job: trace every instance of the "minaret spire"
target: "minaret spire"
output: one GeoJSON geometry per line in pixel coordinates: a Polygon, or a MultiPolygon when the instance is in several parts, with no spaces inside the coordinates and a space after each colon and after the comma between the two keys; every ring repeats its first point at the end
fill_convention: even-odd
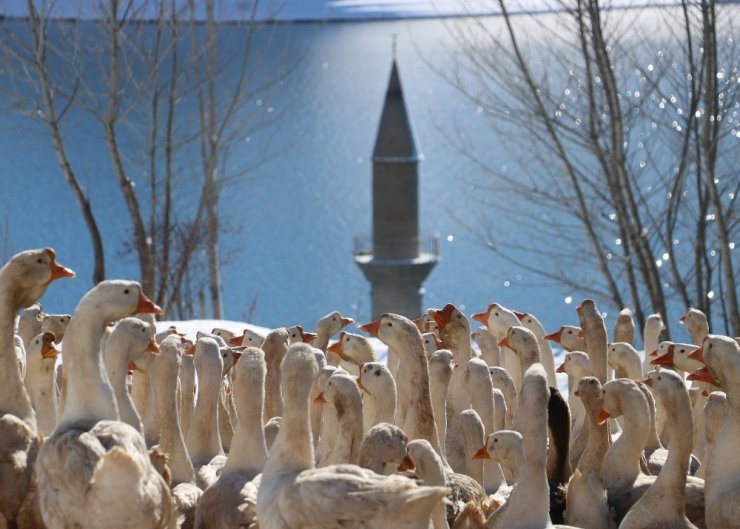
{"type": "Polygon", "coordinates": [[[371,283],[372,297],[372,317],[376,318],[386,312],[393,312],[412,318],[418,317],[422,309],[422,283],[438,260],[437,246],[431,239],[424,249],[419,236],[418,191],[418,163],[421,157],[418,152],[406,106],[396,59],[396,39],[394,34],[392,49],[392,66],[373,153],[373,225],[372,248],[360,244],[356,245],[355,260],[371,283]]]}

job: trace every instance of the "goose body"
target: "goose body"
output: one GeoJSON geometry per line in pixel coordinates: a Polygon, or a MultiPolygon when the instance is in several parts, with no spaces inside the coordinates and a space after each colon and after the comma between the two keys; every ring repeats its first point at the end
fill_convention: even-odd
{"type": "Polygon", "coordinates": [[[44,521],[48,527],[110,528],[135,526],[145,528],[164,527],[171,515],[171,497],[167,484],[152,466],[143,437],[136,429],[118,420],[118,410],[114,394],[102,365],[100,344],[105,324],[133,313],[155,312],[160,309],[144,296],[138,283],[130,281],[102,281],[82,298],[68,327],[64,345],[64,356],[67,363],[67,399],[57,428],[42,446],[36,462],[39,502],[44,521]],[[126,490],[126,502],[120,501],[120,490],[126,490]]]}
{"type": "Polygon", "coordinates": [[[319,372],[311,349],[303,344],[294,344],[282,364],[282,374],[284,381],[285,413],[282,426],[266,461],[257,497],[257,515],[261,529],[298,529],[356,527],[377,528],[398,527],[406,529],[428,529],[431,509],[447,493],[443,487],[423,487],[402,476],[383,476],[354,465],[337,465],[315,469],[310,429],[308,399],[313,379],[319,372]]]}

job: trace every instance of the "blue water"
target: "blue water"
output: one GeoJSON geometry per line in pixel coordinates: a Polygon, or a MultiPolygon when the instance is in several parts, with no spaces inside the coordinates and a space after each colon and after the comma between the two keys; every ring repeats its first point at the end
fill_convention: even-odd
{"type": "MultiPolygon", "coordinates": [[[[504,165],[516,163],[503,138],[496,137],[483,114],[429,66],[452,73],[459,48],[441,20],[284,25],[277,28],[278,40],[306,53],[297,71],[276,90],[249,103],[256,113],[289,111],[271,129],[247,135],[229,157],[233,168],[249,165],[266,148],[276,155],[248,174],[228,184],[221,197],[220,212],[229,232],[222,237],[225,318],[237,320],[245,318],[251,303],[257,299],[253,322],[266,327],[299,324],[311,329],[318,318],[334,309],[363,322],[369,319],[369,285],[352,259],[353,237],[371,232],[371,154],[391,64],[391,40],[397,34],[397,57],[403,87],[417,142],[424,158],[420,166],[420,218],[423,234],[439,233],[441,260],[425,283],[424,305],[438,307],[452,301],[469,314],[483,310],[492,302],[536,314],[548,330],[577,321],[575,307],[584,295],[576,291],[550,284],[497,257],[465,227],[477,225],[491,207],[473,182],[486,186],[486,177],[475,164],[457,152],[449,138],[470,139],[494,163],[504,165]]],[[[70,312],[91,284],[92,263],[89,239],[72,194],[62,176],[49,138],[41,130],[4,109],[0,123],[0,225],[10,237],[2,236],[4,257],[29,247],[54,246],[61,262],[77,271],[78,279],[54,283],[42,301],[48,312],[70,312]]],[[[119,256],[123,243],[132,233],[124,203],[107,158],[101,127],[91,119],[75,115],[68,127],[71,155],[99,218],[107,253],[107,276],[136,278],[138,267],[133,257],[119,256]]],[[[181,208],[193,205],[193,189],[184,184],[176,191],[181,208]]],[[[507,238],[521,237],[514,218],[498,229],[507,238]]],[[[610,321],[617,311],[601,301],[610,321]]],[[[590,265],[576,273],[588,282],[590,265]]],[[[494,201],[509,202],[503,191],[494,201]]],[[[547,249],[531,259],[546,259],[547,249]]]]}

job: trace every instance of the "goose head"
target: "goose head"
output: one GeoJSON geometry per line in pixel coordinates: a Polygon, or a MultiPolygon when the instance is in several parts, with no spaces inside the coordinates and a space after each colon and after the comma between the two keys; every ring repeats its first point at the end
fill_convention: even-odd
{"type": "Polygon", "coordinates": [[[216,340],[208,337],[201,337],[196,343],[194,357],[194,364],[201,385],[205,385],[205,378],[216,383],[220,382],[224,367],[224,353],[216,340]]]}
{"type": "Polygon", "coordinates": [[[27,350],[28,366],[28,371],[31,372],[35,367],[42,369],[50,366],[53,367],[59,352],[56,347],[54,333],[46,332],[37,335],[32,339],[27,350]]]}
{"type": "Polygon", "coordinates": [[[692,338],[695,342],[699,341],[710,332],[706,315],[700,310],[693,308],[689,308],[686,313],[679,318],[680,323],[685,324],[692,338]]]}
{"type": "Polygon", "coordinates": [[[709,368],[709,375],[712,380],[705,380],[720,386],[728,392],[729,397],[740,372],[740,346],[732,337],[708,334],[704,339],[701,347],[689,354],[689,358],[700,362],[709,368]]]}
{"type": "Polygon", "coordinates": [[[417,475],[427,483],[429,483],[431,478],[444,479],[443,463],[429,441],[425,439],[416,439],[408,442],[405,456],[398,468],[399,471],[410,470],[416,470],[417,475]]]}
{"type": "Polygon", "coordinates": [[[591,376],[584,376],[579,380],[578,385],[574,393],[576,396],[580,398],[584,406],[592,417],[597,418],[602,408],[603,398],[602,386],[598,378],[591,376]]]}
{"type": "Polygon", "coordinates": [[[580,327],[568,325],[564,325],[556,332],[544,336],[544,339],[558,343],[567,351],[583,351],[585,348],[585,341],[582,336],[580,327]]]}
{"type": "Polygon", "coordinates": [[[439,330],[440,338],[445,344],[449,344],[454,350],[454,344],[459,343],[462,339],[470,346],[470,324],[466,316],[456,307],[450,303],[440,310],[432,309],[430,313],[437,324],[439,330]]]}
{"type": "MultiPolygon", "coordinates": [[[[256,332],[250,329],[246,328],[241,335],[235,335],[228,341],[229,345],[236,346],[245,346],[261,348],[265,338],[262,334],[256,332]]],[[[216,329],[214,329],[214,334],[216,334],[216,329]]]]}
{"type": "Polygon", "coordinates": [[[42,319],[41,332],[50,332],[54,334],[57,344],[63,340],[67,327],[71,320],[71,314],[44,314],[42,319]]]}
{"type": "Polygon", "coordinates": [[[312,347],[304,343],[297,343],[290,346],[286,354],[282,360],[280,369],[282,381],[282,391],[286,405],[290,403],[297,405],[305,401],[307,404],[311,388],[319,372],[319,368],[312,347]]]}
{"type": "Polygon", "coordinates": [[[24,310],[18,320],[18,334],[21,336],[30,337],[34,337],[38,334],[43,332],[42,329],[43,320],[45,315],[41,306],[39,303],[35,303],[24,310]]]}
{"type": "Polygon", "coordinates": [[[518,431],[510,430],[501,430],[488,435],[485,444],[473,457],[477,459],[490,459],[498,463],[510,466],[514,465],[518,466],[522,456],[522,435],[518,431]]]}
{"type": "Polygon", "coordinates": [[[375,352],[371,342],[368,338],[357,334],[341,331],[337,341],[330,345],[327,350],[335,353],[343,360],[359,366],[368,362],[374,362],[376,358],[375,352]]]}
{"type": "Polygon", "coordinates": [[[598,419],[599,424],[603,424],[606,419],[620,417],[628,410],[631,412],[640,413],[647,417],[648,413],[647,406],[647,400],[635,381],[624,378],[618,378],[605,383],[602,390],[602,409],[598,419]],[[636,403],[639,407],[632,409],[630,403],[636,403]]]}
{"type": "Polygon", "coordinates": [[[486,311],[474,314],[472,318],[486,326],[491,334],[498,340],[502,339],[506,334],[508,330],[511,326],[519,325],[519,320],[514,312],[496,303],[492,303],[488,307],[486,311]]]}
{"type": "Polygon", "coordinates": [[[288,341],[289,345],[296,343],[310,343],[318,336],[314,333],[304,331],[301,325],[296,325],[287,329],[289,336],[288,341]]]}
{"type": "Polygon", "coordinates": [[[608,363],[614,370],[627,370],[629,365],[634,365],[635,361],[639,363],[639,355],[632,345],[627,342],[613,342],[608,344],[607,349],[607,357],[608,363]]]}
{"type": "Polygon", "coordinates": [[[446,349],[441,349],[436,351],[429,359],[429,376],[431,381],[439,382],[444,385],[448,384],[453,371],[457,366],[454,360],[454,356],[452,352],[446,349]]]}
{"type": "Polygon", "coordinates": [[[324,390],[317,398],[319,401],[324,400],[328,403],[333,404],[340,415],[344,410],[348,410],[352,406],[361,403],[361,393],[355,378],[344,371],[336,371],[327,381],[324,390]]]}
{"type": "Polygon", "coordinates": [[[15,311],[33,304],[42,297],[50,283],[58,279],[68,277],[75,277],[75,273],[70,269],[56,263],[56,252],[50,248],[23,251],[13,256],[0,270],[0,279],[3,285],[7,285],[9,290],[4,294],[13,305],[13,310],[15,311]]]}
{"type": "Polygon", "coordinates": [[[358,326],[359,329],[379,339],[389,347],[399,350],[406,350],[409,343],[414,342],[421,347],[421,335],[418,329],[414,323],[406,317],[392,313],[385,313],[377,320],[358,326]]]}
{"type": "Polygon", "coordinates": [[[532,331],[522,326],[515,325],[509,328],[505,337],[499,341],[499,347],[507,347],[515,352],[524,366],[528,366],[535,362],[540,362],[540,356],[539,345],[535,335],[532,331]]]}
{"type": "Polygon", "coordinates": [[[634,329],[635,329],[632,311],[628,308],[624,308],[618,314],[616,320],[613,334],[615,342],[626,342],[631,344],[634,339],[634,329]]]}
{"type": "Polygon", "coordinates": [[[557,368],[556,372],[564,373],[577,378],[593,375],[593,370],[590,358],[584,351],[572,351],[565,354],[563,364],[557,368]]]}
{"type": "Polygon", "coordinates": [[[480,327],[471,333],[471,339],[476,342],[480,349],[490,348],[496,352],[499,351],[498,341],[493,337],[486,327],[480,327]]]}
{"type": "Polygon", "coordinates": [[[512,398],[516,401],[516,390],[513,378],[509,372],[506,369],[499,366],[489,366],[489,372],[492,381],[493,387],[502,391],[510,407],[514,404],[509,400],[512,398]]]}
{"type": "Polygon", "coordinates": [[[405,457],[408,438],[401,428],[389,423],[378,423],[369,429],[361,444],[360,455],[360,466],[370,469],[379,474],[389,475],[395,473],[398,466],[405,457]]]}
{"type": "Polygon", "coordinates": [[[395,384],[393,377],[390,371],[384,364],[377,362],[368,362],[361,366],[357,384],[359,388],[370,395],[377,396],[382,392],[386,391],[390,384],[395,384]]]}
{"type": "Polygon", "coordinates": [[[423,332],[421,335],[425,351],[429,357],[436,351],[443,348],[445,345],[437,336],[434,332],[423,332]]]}
{"type": "MultiPolygon", "coordinates": [[[[109,346],[114,344],[121,350],[127,351],[129,360],[134,360],[139,356],[146,352],[154,354],[160,354],[160,348],[156,341],[156,327],[136,317],[126,317],[118,322],[115,326],[107,342],[109,346]]],[[[179,344],[179,337],[177,341],[179,344]]]]}
{"type": "Polygon", "coordinates": [[[413,321],[419,330],[422,334],[431,332],[437,336],[439,332],[439,328],[436,322],[430,312],[428,312],[413,321]]]}
{"type": "MultiPolygon", "coordinates": [[[[264,389],[267,369],[264,353],[261,349],[254,347],[248,347],[243,351],[241,356],[234,369],[233,375],[235,391],[238,399],[242,393],[249,395],[264,393],[264,389]]],[[[259,413],[262,411],[260,406],[259,413]]]]}
{"type": "Polygon", "coordinates": [[[652,360],[651,364],[656,366],[673,367],[690,372],[694,372],[702,367],[702,363],[689,357],[699,347],[692,344],[668,342],[662,342],[657,351],[665,350],[652,360]]]}
{"type": "Polygon", "coordinates": [[[654,391],[666,408],[679,408],[690,409],[691,407],[689,396],[683,377],[671,370],[658,367],[655,371],[650,374],[644,381],[648,386],[652,387],[654,391]]]}
{"type": "Polygon", "coordinates": [[[654,333],[657,337],[661,332],[666,330],[666,326],[660,313],[655,313],[648,316],[645,322],[645,331],[654,333]]]}
{"type": "Polygon", "coordinates": [[[106,323],[110,323],[135,313],[147,313],[156,314],[161,312],[161,308],[143,294],[140,284],[136,281],[122,280],[107,280],[99,283],[84,296],[78,305],[77,311],[81,310],[92,311],[103,318],[106,323]]]}
{"type": "Polygon", "coordinates": [[[316,333],[328,337],[332,336],[348,325],[355,322],[353,319],[342,315],[339,311],[334,311],[319,319],[316,325],[316,333]]]}

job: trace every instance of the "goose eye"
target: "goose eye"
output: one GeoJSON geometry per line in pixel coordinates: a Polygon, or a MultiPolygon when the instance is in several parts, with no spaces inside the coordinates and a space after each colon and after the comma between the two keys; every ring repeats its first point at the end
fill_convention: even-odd
{"type": "Polygon", "coordinates": [[[532,320],[530,319],[527,320],[528,323],[532,323],[532,320]]]}
{"type": "Polygon", "coordinates": [[[457,314],[457,319],[461,319],[463,317],[459,314],[457,314]]]}
{"type": "Polygon", "coordinates": [[[569,330],[568,329],[567,334],[572,334],[572,332],[573,331],[569,330]]]}
{"type": "Polygon", "coordinates": [[[336,321],[336,317],[334,317],[333,316],[332,321],[336,321]]]}
{"type": "Polygon", "coordinates": [[[347,336],[345,341],[348,342],[350,341],[350,337],[348,336],[347,336]]]}
{"type": "Polygon", "coordinates": [[[43,264],[43,259],[39,257],[36,262],[39,264],[43,264]]]}
{"type": "Polygon", "coordinates": [[[390,327],[392,327],[392,323],[390,322],[388,322],[387,326],[390,327]]]}
{"type": "Polygon", "coordinates": [[[661,378],[660,375],[659,377],[658,375],[657,380],[659,380],[660,382],[661,378]]]}
{"type": "Polygon", "coordinates": [[[122,292],[126,295],[128,295],[130,292],[130,290],[128,289],[126,289],[122,292]]]}
{"type": "Polygon", "coordinates": [[[500,315],[498,314],[500,313],[496,312],[493,314],[497,317],[500,315]]]}
{"type": "Polygon", "coordinates": [[[379,370],[375,372],[375,374],[376,376],[380,376],[381,375],[381,371],[379,370]]]}
{"type": "Polygon", "coordinates": [[[497,443],[498,441],[497,437],[496,439],[495,437],[493,440],[494,443],[497,443]]]}
{"type": "Polygon", "coordinates": [[[35,344],[39,344],[40,343],[38,339],[37,341],[36,339],[35,344]]]}

